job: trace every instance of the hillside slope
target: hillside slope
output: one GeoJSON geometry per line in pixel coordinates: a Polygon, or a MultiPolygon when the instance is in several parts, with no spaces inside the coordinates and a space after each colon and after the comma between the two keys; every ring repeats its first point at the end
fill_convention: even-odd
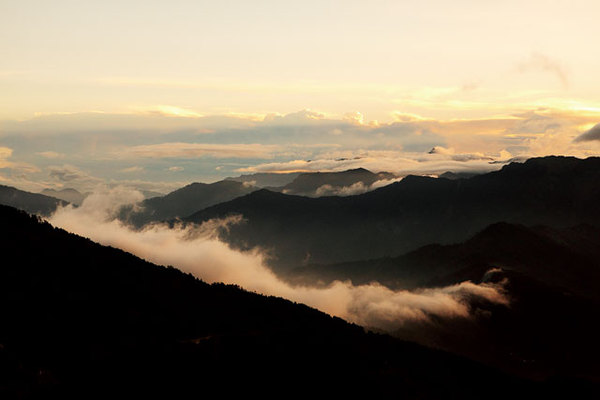
{"type": "Polygon", "coordinates": [[[47,216],[54,212],[58,206],[65,205],[68,203],[59,199],[36,193],[32,193],[24,191],[8,186],[0,185],[0,205],[11,206],[37,215],[47,216]]]}
{"type": "Polygon", "coordinates": [[[600,330],[595,317],[600,311],[600,229],[585,225],[562,229],[556,229],[540,226],[530,228],[520,225],[499,223],[490,226],[463,243],[451,245],[429,245],[399,257],[378,259],[328,265],[316,265],[298,268],[288,272],[287,279],[297,284],[326,284],[334,280],[350,280],[355,284],[364,284],[376,281],[398,290],[449,286],[468,280],[502,282],[511,305],[507,308],[483,304],[473,304],[478,310],[474,319],[461,321],[446,319],[433,326],[404,328],[394,332],[396,336],[457,353],[528,377],[578,376],[600,381],[600,368],[597,362],[600,352],[596,343],[600,330]]]}
{"type": "Polygon", "coordinates": [[[124,207],[120,213],[120,218],[125,221],[139,227],[150,222],[159,222],[176,218],[187,216],[197,211],[207,207],[234,199],[238,197],[252,192],[256,190],[253,186],[238,182],[225,180],[216,182],[211,184],[197,183],[193,183],[163,196],[150,198],[143,201],[135,207],[131,206],[124,207]]]}
{"type": "Polygon", "coordinates": [[[117,249],[104,247],[41,222],[36,218],[8,207],[0,207],[3,228],[0,232],[0,249],[3,259],[0,269],[0,303],[3,309],[0,325],[0,393],[3,398],[56,396],[86,398],[120,394],[137,396],[153,394],[174,397],[199,396],[219,391],[226,394],[274,396],[292,391],[296,394],[363,395],[373,398],[392,395],[407,398],[445,398],[456,395],[462,398],[479,398],[482,391],[495,387],[494,392],[485,395],[499,398],[517,390],[526,393],[556,389],[553,385],[535,384],[508,376],[457,357],[379,335],[365,333],[362,329],[304,306],[281,299],[248,293],[236,287],[219,284],[208,285],[175,269],[156,266],[117,249]]]}

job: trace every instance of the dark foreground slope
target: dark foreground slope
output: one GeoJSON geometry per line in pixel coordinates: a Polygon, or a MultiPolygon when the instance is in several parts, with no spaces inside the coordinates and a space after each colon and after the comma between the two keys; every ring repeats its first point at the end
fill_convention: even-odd
{"type": "Polygon", "coordinates": [[[583,223],[600,224],[600,158],[544,157],[507,165],[499,171],[458,180],[410,176],[399,182],[359,196],[310,198],[288,195],[261,190],[226,203],[219,204],[192,215],[187,220],[193,223],[240,213],[247,219],[245,223],[229,227],[221,236],[235,247],[242,248],[262,247],[272,253],[271,264],[277,269],[285,269],[309,263],[331,263],[398,255],[430,243],[452,243],[465,240],[490,224],[503,221],[528,225],[542,224],[553,227],[564,227],[583,223]]]}
{"type": "Polygon", "coordinates": [[[42,194],[26,192],[9,186],[0,185],[0,205],[10,206],[35,214],[46,216],[50,215],[59,206],[68,204],[67,202],[51,197],[42,194]]]}
{"type": "Polygon", "coordinates": [[[264,397],[295,395],[362,395],[376,398],[384,395],[400,398],[481,398],[499,398],[513,394],[542,394],[557,390],[588,390],[588,386],[529,383],[450,355],[379,335],[365,333],[362,329],[304,306],[281,299],[248,293],[236,287],[219,284],[209,285],[175,269],[156,266],[117,249],[104,247],[41,222],[36,218],[8,207],[1,207],[0,253],[3,257],[0,269],[0,398],[56,396],[82,398],[156,395],[169,397],[258,394],[264,397]]]}
{"type": "Polygon", "coordinates": [[[239,182],[225,180],[210,184],[198,183],[193,183],[170,193],[164,196],[147,199],[138,204],[135,210],[130,206],[125,207],[121,210],[120,217],[121,219],[139,227],[150,222],[158,222],[187,216],[197,211],[207,207],[234,199],[238,197],[255,191],[256,187],[239,182]]]}
{"type": "Polygon", "coordinates": [[[539,226],[531,228],[504,223],[498,223],[488,227],[464,243],[452,245],[429,245],[399,257],[378,259],[330,265],[316,265],[295,269],[287,276],[294,282],[303,284],[320,281],[326,283],[334,279],[344,280],[351,279],[355,285],[377,281],[395,289],[408,289],[452,285],[467,280],[505,282],[504,287],[511,303],[508,308],[485,304],[475,306],[479,309],[471,320],[443,320],[438,324],[426,327],[415,326],[398,330],[396,335],[467,356],[524,376],[537,377],[576,376],[600,381],[600,347],[596,344],[600,333],[597,317],[600,313],[600,230],[586,224],[560,230],[539,226]]]}

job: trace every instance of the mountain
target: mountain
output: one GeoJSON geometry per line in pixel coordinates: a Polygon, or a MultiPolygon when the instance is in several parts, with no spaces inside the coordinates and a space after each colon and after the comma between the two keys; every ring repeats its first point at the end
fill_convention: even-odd
{"type": "Polygon", "coordinates": [[[343,190],[350,190],[348,194],[353,194],[351,188],[354,185],[361,185],[353,190],[363,192],[370,186],[377,181],[384,180],[389,180],[397,178],[394,174],[386,172],[382,172],[375,174],[363,168],[349,170],[338,172],[324,172],[302,173],[291,182],[284,186],[279,188],[272,188],[271,190],[278,191],[287,194],[299,195],[315,197],[326,195],[339,194],[343,194],[343,190]]]}
{"type": "Polygon", "coordinates": [[[491,305],[477,305],[476,319],[468,321],[446,320],[426,331],[401,329],[394,333],[399,337],[448,350],[525,376],[545,378],[558,375],[576,375],[600,381],[600,369],[596,361],[600,356],[600,349],[596,344],[600,331],[595,316],[600,310],[600,229],[587,225],[558,229],[539,226],[530,228],[520,225],[498,223],[488,227],[464,243],[451,245],[429,245],[399,257],[338,264],[298,268],[290,273],[290,280],[305,284],[319,280],[324,284],[334,279],[350,280],[355,284],[364,284],[377,281],[395,289],[409,289],[450,286],[468,280],[473,281],[502,282],[511,303],[508,309],[491,305]]]}
{"type": "Polygon", "coordinates": [[[146,200],[147,199],[157,197],[161,197],[165,195],[164,193],[148,190],[140,190],[140,191],[146,200]]]}
{"type": "Polygon", "coordinates": [[[144,200],[135,206],[128,206],[123,208],[120,213],[120,218],[138,227],[150,222],[155,222],[168,220],[187,216],[199,210],[219,203],[228,201],[256,190],[253,186],[238,182],[232,181],[220,181],[211,184],[197,183],[193,183],[161,197],[156,197],[144,200]]]}
{"type": "Polygon", "coordinates": [[[465,179],[452,180],[409,175],[398,182],[358,196],[308,198],[260,190],[233,200],[210,207],[192,215],[184,220],[195,223],[236,214],[243,214],[245,221],[220,232],[221,238],[236,248],[247,249],[258,247],[270,255],[269,262],[278,271],[309,264],[326,264],[399,255],[430,243],[450,244],[465,240],[490,224],[503,221],[531,226],[539,224],[554,227],[564,227],[585,223],[600,226],[600,158],[544,157],[506,165],[501,170],[465,179]]]}
{"type": "Polygon", "coordinates": [[[40,193],[46,196],[52,197],[63,200],[67,202],[78,206],[81,205],[86,196],[74,189],[70,188],[66,188],[61,190],[45,189],[40,193]]]}
{"type": "Polygon", "coordinates": [[[271,187],[280,187],[285,185],[289,183],[295,179],[301,173],[255,173],[253,174],[242,175],[238,177],[229,177],[224,179],[227,181],[232,181],[244,183],[260,188],[271,187]]]}
{"type": "Polygon", "coordinates": [[[562,390],[572,396],[581,386],[554,382],[538,383],[514,377],[450,354],[372,333],[307,307],[278,298],[262,296],[223,284],[208,284],[173,268],[156,266],[115,248],[105,247],[51,226],[37,218],[8,207],[0,207],[3,224],[0,234],[0,302],[2,309],[0,325],[0,395],[4,398],[100,398],[117,393],[130,396],[167,395],[171,398],[198,396],[214,393],[272,396],[284,394],[367,395],[371,398],[395,396],[424,399],[456,397],[467,398],[503,398],[511,393],[546,395],[562,390]]]}
{"type": "Polygon", "coordinates": [[[452,179],[450,180],[461,179],[470,178],[474,176],[478,175],[478,173],[472,172],[457,172],[447,171],[438,176],[440,177],[438,178],[452,179]]]}
{"type": "Polygon", "coordinates": [[[47,216],[54,212],[58,206],[63,206],[67,204],[65,201],[61,200],[41,194],[27,192],[8,186],[0,185],[0,205],[12,206],[30,213],[47,216]]]}
{"type": "Polygon", "coordinates": [[[408,289],[448,285],[469,279],[475,280],[479,278],[480,266],[508,269],[530,276],[550,286],[561,286],[576,294],[594,298],[600,301],[598,287],[600,280],[600,229],[589,225],[582,225],[561,229],[538,226],[529,228],[522,225],[497,223],[487,227],[463,243],[448,245],[431,244],[397,257],[390,257],[325,265],[310,265],[290,270],[286,275],[292,282],[305,284],[320,281],[326,285],[334,280],[351,280],[355,285],[377,281],[393,289],[408,289]],[[464,272],[473,270],[474,276],[464,272]]]}

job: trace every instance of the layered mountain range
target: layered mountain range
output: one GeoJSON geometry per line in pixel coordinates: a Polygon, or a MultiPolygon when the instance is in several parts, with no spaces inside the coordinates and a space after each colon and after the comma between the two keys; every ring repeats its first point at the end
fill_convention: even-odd
{"type": "Polygon", "coordinates": [[[304,306],[278,298],[261,296],[222,284],[209,285],[173,268],[156,266],[117,249],[101,246],[83,238],[53,227],[35,217],[8,207],[0,206],[3,228],[0,232],[0,249],[3,259],[0,269],[0,301],[3,311],[0,323],[0,393],[3,398],[93,398],[119,394],[131,396],[162,395],[171,397],[204,395],[210,393],[278,395],[292,391],[296,394],[363,395],[371,397],[439,398],[450,394],[467,398],[477,398],[491,387],[496,388],[485,397],[497,398],[517,390],[528,393],[568,389],[564,385],[550,382],[540,383],[511,376],[456,356],[393,339],[389,336],[367,333],[363,329],[304,306]]]}
{"type": "Polygon", "coordinates": [[[205,209],[184,219],[191,223],[200,223],[211,219],[239,215],[243,216],[245,222],[229,226],[221,232],[221,238],[237,249],[262,248],[268,255],[274,270],[284,270],[313,263],[324,264],[399,255],[430,243],[449,244],[465,240],[490,224],[504,222],[555,227],[567,227],[583,223],[600,224],[600,158],[544,157],[507,165],[498,171],[463,179],[449,179],[418,176],[407,176],[399,182],[360,195],[344,197],[337,196],[314,198],[281,194],[263,189],[205,209]]]}
{"type": "Polygon", "coordinates": [[[47,216],[54,212],[58,206],[65,205],[68,203],[63,200],[41,194],[33,193],[24,191],[8,186],[0,185],[0,205],[12,206],[30,213],[45,216],[47,216]]]}
{"type": "Polygon", "coordinates": [[[600,354],[595,342],[600,330],[593,316],[600,308],[600,229],[589,225],[560,229],[538,226],[530,228],[520,225],[497,223],[488,227],[463,243],[450,245],[428,245],[401,256],[328,265],[314,265],[296,268],[288,273],[287,279],[296,284],[325,286],[335,280],[351,280],[356,286],[378,282],[396,290],[424,290],[434,287],[445,287],[467,281],[504,283],[504,290],[511,302],[508,308],[491,304],[473,305],[479,309],[472,320],[447,319],[436,325],[404,328],[392,333],[398,337],[441,348],[527,376],[579,375],[594,379],[600,379],[600,369],[596,361],[600,354]]]}
{"type": "MultiPolygon", "coordinates": [[[[330,395],[398,396],[412,398],[467,397],[504,398],[517,392],[526,396],[582,396],[597,393],[600,380],[597,316],[600,304],[600,158],[544,157],[506,165],[498,171],[480,175],[445,174],[437,178],[410,175],[392,184],[396,176],[359,169],[330,174],[317,172],[276,178],[281,185],[260,190],[247,175],[242,183],[232,179],[210,184],[194,184],[121,210],[120,218],[138,230],[154,221],[182,221],[190,226],[217,219],[238,221],[217,229],[220,239],[236,250],[259,250],[274,273],[294,286],[326,287],[338,279],[353,285],[382,285],[396,292],[419,293],[438,288],[459,288],[464,281],[496,287],[508,301],[501,304],[472,296],[463,298],[471,317],[434,316],[378,334],[283,299],[262,296],[222,284],[209,285],[176,269],[156,266],[114,248],[107,248],[53,227],[32,216],[8,207],[0,207],[3,263],[0,269],[0,303],[4,305],[0,333],[0,395],[20,397],[90,397],[92,388],[108,396],[123,385],[129,394],[202,394],[207,389],[234,390],[229,382],[238,382],[239,393],[276,393],[294,387],[294,392],[308,395],[319,389],[330,395]],[[350,196],[349,187],[368,192],[350,196]],[[328,190],[345,196],[323,196],[328,190]],[[375,190],[377,181],[389,184],[375,190]]],[[[66,201],[1,186],[0,202],[40,215],[49,215],[66,201]]]]}

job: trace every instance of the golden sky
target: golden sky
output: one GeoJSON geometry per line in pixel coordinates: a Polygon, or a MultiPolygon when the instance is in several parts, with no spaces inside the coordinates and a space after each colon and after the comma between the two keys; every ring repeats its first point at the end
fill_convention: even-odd
{"type": "Polygon", "coordinates": [[[165,104],[203,114],[293,112],[308,108],[336,114],[359,111],[369,120],[388,121],[396,110],[436,118],[458,118],[487,116],[509,112],[517,108],[544,106],[599,108],[600,59],[595,48],[600,29],[595,20],[600,11],[598,1],[397,1],[126,1],[3,1],[0,5],[0,119],[28,118],[37,113],[98,111],[126,112],[165,104]]]}
{"type": "Polygon", "coordinates": [[[414,160],[426,147],[440,146],[455,154],[479,154],[512,157],[550,154],[597,155],[599,140],[573,141],[600,121],[600,56],[597,50],[599,1],[477,1],[473,0],[369,1],[125,1],[19,1],[0,1],[0,181],[18,183],[17,177],[38,171],[37,185],[63,184],[48,179],[48,168],[78,169],[103,179],[127,173],[139,180],[182,181],[218,178],[230,173],[291,167],[306,159],[327,159],[342,154],[383,161],[382,150],[399,152],[381,167],[397,166],[398,157],[414,160]],[[121,160],[116,171],[100,164],[113,159],[121,160]],[[170,159],[161,167],[147,165],[149,159],[170,159]],[[181,174],[176,180],[167,171],[181,174]],[[73,153],[84,154],[81,161],[73,153]]]}

